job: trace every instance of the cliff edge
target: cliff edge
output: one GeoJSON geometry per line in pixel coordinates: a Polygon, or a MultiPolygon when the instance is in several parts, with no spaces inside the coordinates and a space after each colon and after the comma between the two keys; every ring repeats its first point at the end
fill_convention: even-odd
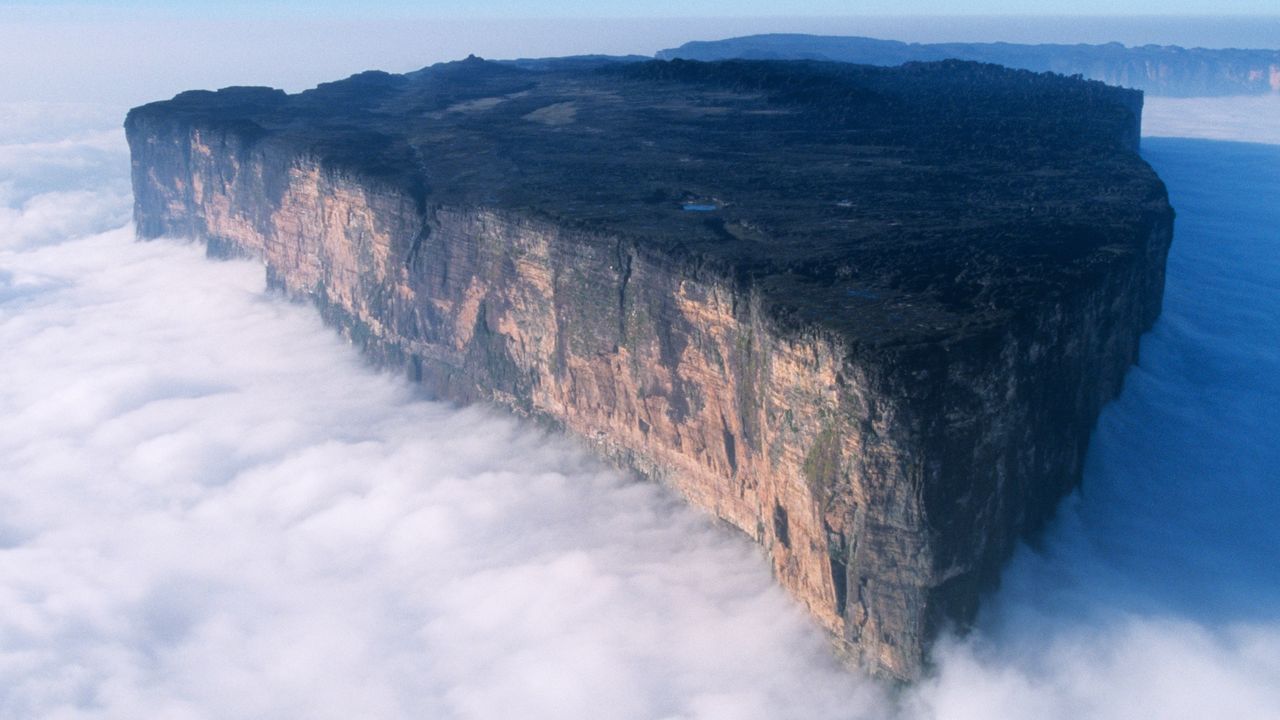
{"type": "Polygon", "coordinates": [[[491,401],[564,428],[746,532],[765,548],[778,577],[860,666],[904,680],[920,674],[930,641],[945,624],[967,625],[1019,539],[1036,532],[1080,479],[1086,444],[1102,405],[1114,396],[1160,308],[1173,217],[1162,183],[1136,153],[1142,94],[1078,80],[957,61],[882,68],[811,62],[547,63],[531,69],[470,59],[403,75],[365,73],[294,95],[261,87],[190,93],[135,109],[127,117],[138,234],[200,237],[213,253],[260,257],[272,286],[315,302],[325,316],[380,362],[401,366],[442,398],[491,401]]]}

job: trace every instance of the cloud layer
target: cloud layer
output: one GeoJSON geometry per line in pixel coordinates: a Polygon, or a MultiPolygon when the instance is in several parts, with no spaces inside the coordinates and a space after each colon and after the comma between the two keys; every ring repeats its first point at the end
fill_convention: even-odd
{"type": "Polygon", "coordinates": [[[94,108],[0,107],[0,334],[0,647],[0,717],[31,718],[991,718],[1271,718],[1280,713],[1280,455],[1273,438],[1280,437],[1280,261],[1275,249],[1280,148],[1152,138],[1144,150],[1168,182],[1180,213],[1165,310],[1119,400],[1107,408],[1092,446],[1084,493],[1071,498],[1040,549],[1020,552],[974,634],[941,645],[934,678],[896,696],[837,667],[820,634],[774,585],[755,547],[652,485],[630,481],[594,462],[576,446],[485,410],[424,402],[401,380],[372,372],[309,309],[265,294],[260,266],[206,260],[196,247],[175,242],[135,243],[128,225],[127,156],[118,130],[102,131],[94,108]]]}

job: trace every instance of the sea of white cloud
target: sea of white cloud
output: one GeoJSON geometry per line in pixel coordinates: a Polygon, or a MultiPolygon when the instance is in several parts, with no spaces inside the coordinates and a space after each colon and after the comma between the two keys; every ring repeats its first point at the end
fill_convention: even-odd
{"type": "MultiPolygon", "coordinates": [[[[373,371],[308,308],[266,293],[260,264],[207,261],[198,247],[178,240],[136,242],[129,221],[128,157],[115,109],[11,103],[0,114],[0,718],[954,718],[1276,718],[1280,711],[1280,297],[1280,146],[1149,137],[1143,151],[1167,182],[1180,216],[1163,315],[1093,439],[1083,492],[1069,498],[1039,549],[1022,548],[972,634],[940,643],[930,679],[896,692],[847,672],[830,656],[823,636],[771,581],[765,560],[746,539],[687,508],[663,488],[610,471],[574,444],[492,411],[427,402],[402,379],[373,371]]],[[[1206,135],[1229,103],[1182,103],[1168,134],[1206,135]]],[[[1233,131],[1254,142],[1275,133],[1276,116],[1263,111],[1233,131]]]]}

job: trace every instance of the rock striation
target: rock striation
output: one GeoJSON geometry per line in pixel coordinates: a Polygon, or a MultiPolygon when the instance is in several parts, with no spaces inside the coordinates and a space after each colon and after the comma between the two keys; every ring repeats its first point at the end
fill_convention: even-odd
{"type": "Polygon", "coordinates": [[[1120,86],[1136,88],[1154,95],[1183,97],[1280,94],[1280,49],[1214,49],[1156,45],[1128,46],[1115,42],[1103,44],[912,43],[852,36],[825,36],[801,34],[765,34],[710,41],[696,41],[656,53],[659,59],[714,60],[739,59],[805,59],[884,65],[951,59],[996,63],[1010,67],[1084,77],[1120,86]]]}
{"type": "Polygon", "coordinates": [[[402,367],[443,399],[492,402],[580,435],[616,461],[678,489],[689,501],[746,532],[765,548],[777,577],[859,666],[902,680],[918,676],[940,627],[967,625],[1018,541],[1042,528],[1060,498],[1078,484],[1088,438],[1102,405],[1117,394],[1143,334],[1159,313],[1173,216],[1162,183],[1136,153],[1142,95],[1089,82],[957,61],[883,69],[826,63],[550,62],[529,69],[470,59],[403,75],[366,73],[295,95],[260,87],[189,93],[135,109],[127,117],[138,235],[200,237],[214,254],[260,257],[272,287],[316,303],[325,317],[379,362],[402,367]]]}

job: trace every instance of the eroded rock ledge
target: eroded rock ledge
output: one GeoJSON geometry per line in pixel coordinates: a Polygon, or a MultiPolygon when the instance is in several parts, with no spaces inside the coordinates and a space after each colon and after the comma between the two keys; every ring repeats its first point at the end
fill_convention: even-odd
{"type": "Polygon", "coordinates": [[[201,237],[214,253],[260,257],[273,287],[314,300],[326,317],[379,360],[402,366],[443,398],[491,401],[560,425],[745,531],[766,549],[778,578],[862,666],[900,679],[918,676],[931,638],[948,622],[964,627],[1020,537],[1036,532],[1079,479],[1088,437],[1103,404],[1117,393],[1143,333],[1159,314],[1173,216],[1161,182],[1136,154],[1141,95],[1088,82],[959,62],[876,68],[819,63],[549,62],[530,70],[471,59],[400,76],[367,73],[293,96],[260,87],[189,93],[133,110],[127,118],[138,234],[201,237]]]}

